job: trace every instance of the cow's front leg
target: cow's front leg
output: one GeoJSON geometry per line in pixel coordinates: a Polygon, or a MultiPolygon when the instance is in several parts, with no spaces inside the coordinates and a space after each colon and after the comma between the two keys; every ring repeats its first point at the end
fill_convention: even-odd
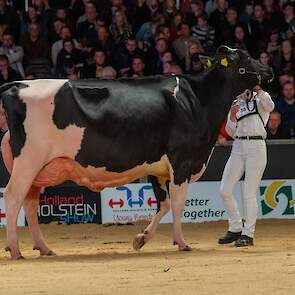
{"type": "Polygon", "coordinates": [[[29,191],[24,201],[24,208],[27,221],[29,228],[30,233],[34,244],[33,249],[34,250],[39,250],[41,256],[55,256],[56,254],[47,246],[39,225],[38,220],[38,214],[37,214],[39,203],[40,192],[40,188],[38,187],[32,186],[29,191]]]}
{"type": "Polygon", "coordinates": [[[177,185],[172,182],[171,181],[169,192],[170,190],[171,204],[173,220],[173,238],[174,244],[177,244],[180,250],[184,251],[188,251],[192,250],[191,248],[186,242],[184,238],[182,229],[181,220],[181,215],[183,210],[184,210],[187,193],[188,188],[188,184],[187,182],[180,184],[182,185],[177,185]]]}

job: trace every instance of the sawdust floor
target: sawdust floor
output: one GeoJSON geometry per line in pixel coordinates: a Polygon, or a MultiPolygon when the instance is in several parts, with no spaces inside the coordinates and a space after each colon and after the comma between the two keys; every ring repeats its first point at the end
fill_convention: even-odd
{"type": "MultiPolygon", "coordinates": [[[[226,222],[215,222],[203,224],[184,224],[184,230],[186,238],[195,250],[191,252],[178,252],[171,243],[171,225],[161,225],[155,239],[145,246],[140,253],[133,252],[131,243],[133,236],[144,228],[144,224],[104,227],[100,225],[61,225],[53,224],[41,226],[49,245],[59,256],[42,258],[38,257],[38,253],[32,250],[32,246],[27,228],[20,228],[19,233],[22,252],[26,259],[22,261],[10,261],[4,250],[0,253],[0,294],[100,294],[104,295],[111,294],[151,294],[155,295],[160,294],[223,294],[245,294],[249,295],[272,294],[295,294],[295,220],[265,220],[258,222],[255,243],[255,247],[243,248],[236,248],[232,245],[218,246],[215,240],[226,231],[226,222]]],[[[5,230],[0,229],[0,249],[4,249],[5,241],[5,230]]]]}

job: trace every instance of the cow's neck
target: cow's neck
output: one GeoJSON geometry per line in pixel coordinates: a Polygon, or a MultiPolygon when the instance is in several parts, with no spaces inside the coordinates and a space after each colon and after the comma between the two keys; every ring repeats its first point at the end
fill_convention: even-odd
{"type": "Polygon", "coordinates": [[[208,126],[211,131],[216,130],[225,119],[228,113],[232,103],[233,98],[237,96],[240,92],[239,85],[236,80],[232,76],[230,71],[226,72],[219,69],[214,69],[210,71],[206,71],[201,75],[196,77],[192,77],[192,81],[191,85],[195,94],[200,101],[205,117],[206,121],[210,125],[208,126]]]}

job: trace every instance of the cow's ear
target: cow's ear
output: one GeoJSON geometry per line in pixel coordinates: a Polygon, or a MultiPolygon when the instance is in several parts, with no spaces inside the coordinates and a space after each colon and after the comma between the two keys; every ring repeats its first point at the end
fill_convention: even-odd
{"type": "Polygon", "coordinates": [[[207,56],[203,55],[199,55],[199,58],[202,64],[207,68],[209,68],[213,66],[215,62],[214,58],[207,56]]]}

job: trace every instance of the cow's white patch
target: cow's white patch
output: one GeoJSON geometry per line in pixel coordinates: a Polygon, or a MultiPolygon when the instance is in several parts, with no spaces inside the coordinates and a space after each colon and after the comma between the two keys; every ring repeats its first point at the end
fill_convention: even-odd
{"type": "Polygon", "coordinates": [[[179,77],[176,77],[176,83],[177,83],[174,89],[173,94],[174,97],[177,98],[176,96],[178,91],[179,93],[179,77]]]}

